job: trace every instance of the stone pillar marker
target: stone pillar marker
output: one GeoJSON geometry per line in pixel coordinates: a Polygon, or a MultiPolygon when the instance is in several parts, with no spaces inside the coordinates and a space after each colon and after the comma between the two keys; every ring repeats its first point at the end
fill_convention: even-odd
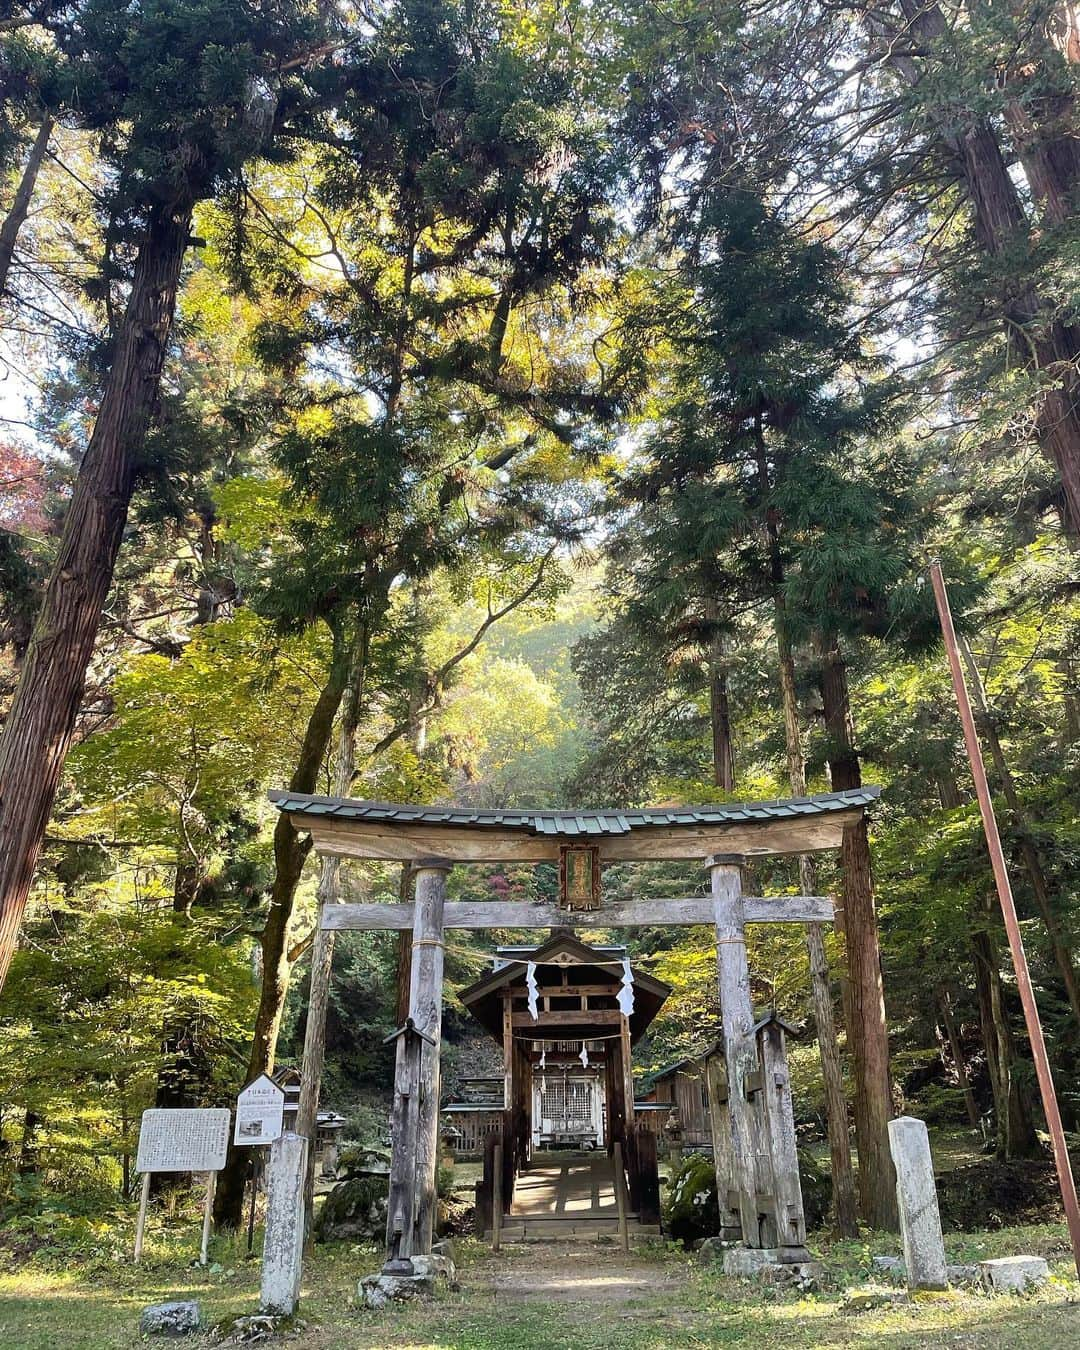
{"type": "Polygon", "coordinates": [[[304,1194],[307,1163],[308,1139],[288,1131],[272,1143],[270,1150],[266,1215],[262,1267],[260,1305],[263,1312],[276,1315],[292,1315],[298,1306],[301,1280],[304,1237],[304,1194]]]}
{"type": "Polygon", "coordinates": [[[888,1122],[889,1145],[897,1176],[897,1195],[909,1289],[945,1290],[948,1284],[940,1217],[927,1128],[922,1120],[904,1116],[888,1122]]]}

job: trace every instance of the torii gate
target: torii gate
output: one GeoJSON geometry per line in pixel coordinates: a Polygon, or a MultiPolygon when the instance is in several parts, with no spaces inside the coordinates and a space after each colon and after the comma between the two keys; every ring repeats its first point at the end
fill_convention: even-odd
{"type": "MultiPolygon", "coordinates": [[[[761,1089],[745,937],[747,922],[828,922],[834,913],[831,898],[807,896],[751,897],[742,892],[742,864],[755,857],[804,854],[840,846],[845,828],[856,823],[881,790],[864,788],[780,801],[624,811],[491,811],[389,804],[277,791],[269,797],[299,828],[310,832],[317,853],[360,860],[408,862],[415,874],[415,904],[340,904],[325,909],[320,922],[326,929],[411,930],[413,934],[409,1018],[397,1034],[388,1233],[388,1266],[431,1251],[435,1223],[439,1109],[439,1078],[445,929],[586,928],[714,924],[730,1122],[731,1172],[740,1214],[728,1215],[725,1197],[720,1197],[722,1219],[729,1227],[737,1217],[744,1246],[761,1247],[756,1201],[752,1093],[761,1089]],[[564,899],[580,889],[582,871],[569,869],[570,854],[588,854],[594,881],[590,894],[575,896],[585,907],[515,902],[446,902],[446,876],[455,863],[558,863],[564,899]],[[600,868],[615,861],[704,861],[711,875],[710,896],[603,904],[599,891],[600,868]]],[[[801,1201],[796,1214],[776,1215],[777,1243],[789,1260],[805,1259],[801,1201]]],[[[784,1130],[775,1145],[777,1170],[799,1191],[793,1130],[784,1130]]]]}

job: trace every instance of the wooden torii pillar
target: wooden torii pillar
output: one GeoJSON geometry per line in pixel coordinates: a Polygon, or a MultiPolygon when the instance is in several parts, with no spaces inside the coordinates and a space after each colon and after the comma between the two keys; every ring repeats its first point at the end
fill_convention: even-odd
{"type": "Polygon", "coordinates": [[[430,1253],[436,1217],[440,1080],[440,1058],[443,991],[445,883],[451,864],[441,859],[424,859],[415,863],[415,897],[408,1019],[393,1035],[396,1042],[394,1090],[391,1130],[392,1149],[387,1224],[387,1273],[411,1273],[411,1256],[430,1253]]]}
{"type": "Polygon", "coordinates": [[[709,862],[715,921],[728,1114],[727,1128],[719,1125],[716,1112],[720,1087],[718,1075],[707,1068],[721,1223],[727,1230],[734,1226],[721,1171],[727,1170],[737,1196],[739,1228],[745,1246],[763,1247],[756,1155],[761,1151],[767,1156],[772,1192],[770,1197],[777,1254],[784,1262],[806,1261],[804,1213],[783,1033],[770,1030],[772,1019],[755,1026],[746,949],[747,914],[742,893],[742,858],[736,855],[715,855],[709,862]]]}

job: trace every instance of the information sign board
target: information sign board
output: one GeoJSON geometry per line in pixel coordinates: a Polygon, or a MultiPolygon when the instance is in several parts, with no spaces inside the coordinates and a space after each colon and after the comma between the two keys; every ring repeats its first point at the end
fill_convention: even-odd
{"type": "Polygon", "coordinates": [[[146,1109],[142,1117],[136,1166],[136,1170],[144,1174],[155,1172],[216,1172],[224,1167],[228,1148],[231,1113],[228,1108],[170,1109],[146,1109]]]}
{"type": "Polygon", "coordinates": [[[285,1090],[264,1073],[242,1090],[237,1099],[234,1144],[242,1146],[269,1145],[283,1134],[285,1090]]]}

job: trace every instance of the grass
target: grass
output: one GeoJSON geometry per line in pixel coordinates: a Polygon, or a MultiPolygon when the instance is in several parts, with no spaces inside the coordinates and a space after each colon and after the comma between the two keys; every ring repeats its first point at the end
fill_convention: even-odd
{"type": "MultiPolygon", "coordinates": [[[[471,1240],[460,1244],[460,1290],[442,1292],[435,1301],[374,1313],[356,1307],[357,1277],[378,1268],[382,1256],[375,1248],[335,1244],[318,1249],[306,1270],[301,1313],[307,1325],[289,1344],[308,1350],[679,1350],[742,1345],[792,1348],[858,1347],[891,1350],[937,1345],[955,1350],[1072,1350],[1080,1341],[1080,1290],[1072,1277],[1063,1227],[1051,1225],[949,1237],[949,1258],[957,1261],[1020,1252],[1035,1252],[1050,1258],[1055,1277],[1042,1291],[1022,1298],[959,1292],[919,1299],[910,1305],[851,1314],[840,1309],[844,1289],[866,1285],[872,1255],[897,1251],[895,1235],[878,1235],[821,1249],[831,1281],[826,1292],[802,1297],[727,1280],[715,1269],[660,1244],[628,1256],[613,1246],[539,1246],[506,1249],[498,1258],[471,1240]]],[[[0,1275],[0,1347],[11,1350],[126,1350],[139,1345],[138,1320],[141,1306],[171,1298],[198,1298],[209,1324],[256,1310],[259,1262],[246,1260],[242,1242],[215,1239],[207,1271],[190,1264],[199,1240],[193,1217],[150,1233],[142,1266],[131,1265],[126,1232],[92,1249],[65,1252],[61,1243],[42,1247],[16,1271],[0,1275]]],[[[206,1338],[190,1338],[184,1345],[203,1345],[206,1338]]]]}

